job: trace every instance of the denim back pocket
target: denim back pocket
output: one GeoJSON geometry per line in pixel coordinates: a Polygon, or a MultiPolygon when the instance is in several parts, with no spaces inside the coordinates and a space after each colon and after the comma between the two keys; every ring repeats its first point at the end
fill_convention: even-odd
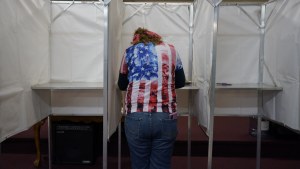
{"type": "Polygon", "coordinates": [[[125,130],[127,137],[136,138],[140,137],[139,136],[139,132],[142,118],[141,120],[141,118],[133,117],[127,115],[125,119],[125,130]]]}
{"type": "Polygon", "coordinates": [[[165,138],[172,139],[176,139],[178,133],[177,124],[177,119],[162,119],[162,137],[165,138]]]}

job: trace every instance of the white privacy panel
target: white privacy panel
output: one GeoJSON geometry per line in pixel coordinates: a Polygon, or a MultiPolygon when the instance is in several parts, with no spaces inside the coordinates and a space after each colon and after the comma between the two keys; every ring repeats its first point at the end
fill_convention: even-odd
{"type": "Polygon", "coordinates": [[[50,39],[51,41],[51,81],[86,82],[103,82],[103,59],[104,27],[103,4],[82,3],[70,5],[71,4],[56,3],[52,3],[52,19],[50,39]]]}
{"type": "MultiPolygon", "coordinates": [[[[266,5],[266,29],[263,52],[263,83],[282,87],[283,91],[264,91],[263,96],[263,115],[270,119],[289,127],[298,130],[300,129],[299,102],[299,34],[300,26],[298,21],[300,12],[295,9],[299,6],[300,0],[294,1],[276,1],[266,5]]],[[[216,83],[223,83],[235,84],[246,83],[257,83],[259,76],[258,68],[260,51],[260,32],[259,28],[260,10],[260,6],[245,6],[241,8],[234,5],[232,6],[220,6],[217,38],[216,83]]],[[[213,19],[213,8],[208,1],[196,1],[195,6],[196,15],[195,18],[201,18],[195,20],[194,41],[194,64],[200,64],[198,68],[194,66],[194,74],[195,83],[200,86],[199,99],[199,112],[198,117],[199,121],[203,126],[207,127],[209,122],[209,96],[210,88],[212,48],[212,31],[214,26],[213,19]]],[[[257,99],[256,90],[252,93],[236,91],[228,92],[221,92],[217,89],[216,94],[216,100],[215,111],[217,115],[251,115],[257,113],[257,99]]]]}
{"type": "Polygon", "coordinates": [[[107,115],[108,121],[108,136],[112,135],[116,130],[120,122],[122,115],[121,113],[122,101],[121,91],[118,88],[116,84],[118,78],[119,72],[118,59],[122,54],[121,48],[122,30],[122,21],[124,14],[124,6],[123,2],[118,0],[113,0],[115,1],[111,1],[108,10],[108,47],[107,52],[108,52],[106,65],[107,67],[107,95],[107,109],[108,117],[107,115]]]}
{"type": "Polygon", "coordinates": [[[217,41],[218,45],[217,54],[217,62],[216,83],[229,83],[233,84],[242,83],[258,83],[258,72],[260,37],[260,31],[258,25],[249,18],[251,15],[251,18],[255,18],[257,23],[259,22],[260,11],[260,7],[254,6],[244,7],[248,14],[243,13],[239,7],[233,6],[221,6],[220,9],[218,26],[217,41]]]}
{"type": "Polygon", "coordinates": [[[50,5],[48,0],[30,0],[22,1],[2,0],[0,7],[0,91],[0,142],[11,136],[29,128],[38,121],[46,117],[49,112],[45,111],[42,111],[42,105],[37,104],[35,97],[32,93],[31,89],[31,85],[46,82],[49,80],[49,36],[48,28],[49,24],[49,7],[50,5]]]}
{"type": "Polygon", "coordinates": [[[270,70],[273,71],[275,70],[274,77],[277,82],[283,87],[283,91],[275,94],[276,98],[272,101],[276,104],[273,107],[269,100],[266,109],[273,111],[268,111],[268,115],[271,119],[276,121],[284,125],[293,129],[300,130],[300,94],[299,90],[300,86],[300,25],[299,21],[300,19],[300,0],[289,0],[282,10],[278,11],[278,15],[271,20],[271,24],[268,28],[268,32],[266,36],[266,60],[275,60],[277,64],[270,66],[270,70]]]}

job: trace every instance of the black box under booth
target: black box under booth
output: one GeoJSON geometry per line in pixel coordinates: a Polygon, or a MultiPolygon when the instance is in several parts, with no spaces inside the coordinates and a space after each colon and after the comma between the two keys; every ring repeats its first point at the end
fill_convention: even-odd
{"type": "Polygon", "coordinates": [[[96,150],[97,145],[96,144],[99,130],[100,129],[96,128],[100,126],[92,122],[91,123],[64,121],[54,121],[51,123],[52,145],[52,163],[55,164],[94,164],[96,157],[96,150]]]}

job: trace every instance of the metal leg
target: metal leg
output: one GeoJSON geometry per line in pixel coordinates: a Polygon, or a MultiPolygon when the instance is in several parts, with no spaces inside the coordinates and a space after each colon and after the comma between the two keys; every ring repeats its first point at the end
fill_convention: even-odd
{"type": "MultiPolygon", "coordinates": [[[[192,49],[193,43],[193,31],[194,17],[194,7],[195,6],[191,5],[189,7],[189,44],[189,70],[188,79],[191,80],[192,80],[193,60],[193,47],[192,49]]],[[[191,119],[192,101],[192,93],[193,92],[189,91],[189,95],[188,114],[188,150],[188,157],[187,168],[190,169],[191,167],[191,119]]]]}
{"type": "Polygon", "coordinates": [[[120,121],[118,128],[118,169],[121,169],[121,123],[120,121]]]}
{"type": "Polygon", "coordinates": [[[189,110],[188,115],[188,145],[187,149],[188,147],[187,153],[188,151],[187,157],[188,155],[187,168],[190,169],[191,167],[191,115],[189,110]]]}
{"type": "Polygon", "coordinates": [[[208,136],[209,134],[208,150],[208,163],[207,167],[208,169],[212,169],[212,163],[213,147],[213,138],[214,122],[214,117],[209,117],[211,118],[210,121],[209,127],[209,131],[207,132],[209,132],[208,136]]]}
{"type": "Polygon", "coordinates": [[[102,148],[103,158],[102,156],[103,161],[102,165],[103,165],[102,167],[103,169],[107,169],[107,140],[108,136],[107,123],[107,119],[104,119],[108,116],[104,116],[103,119],[103,144],[102,146],[103,150],[102,148]]]}
{"type": "Polygon", "coordinates": [[[210,112],[209,117],[210,117],[208,129],[209,135],[208,155],[208,169],[212,169],[212,163],[213,143],[213,137],[214,123],[214,119],[215,99],[215,95],[216,75],[216,66],[217,46],[217,41],[218,23],[219,11],[219,7],[218,5],[214,7],[214,17],[213,38],[212,61],[211,76],[211,80],[210,84],[211,88],[210,93],[210,112]]]}
{"type": "MultiPolygon", "coordinates": [[[[266,26],[265,21],[266,9],[266,5],[264,4],[265,5],[261,5],[260,22],[260,39],[259,58],[259,76],[258,74],[259,79],[258,82],[260,86],[263,82],[264,78],[263,79],[264,71],[264,56],[265,36],[265,30],[266,26]]],[[[256,165],[256,169],[260,169],[261,149],[261,124],[263,112],[263,92],[262,90],[258,90],[257,97],[258,97],[258,101],[257,105],[258,109],[257,128],[257,144],[256,165]]]]}
{"type": "Polygon", "coordinates": [[[52,167],[52,145],[51,130],[51,118],[52,117],[48,116],[48,153],[49,165],[49,169],[53,168],[52,167]]]}
{"type": "Polygon", "coordinates": [[[257,119],[257,143],[256,158],[256,169],[260,169],[261,151],[261,120],[262,118],[260,114],[257,119]]]}

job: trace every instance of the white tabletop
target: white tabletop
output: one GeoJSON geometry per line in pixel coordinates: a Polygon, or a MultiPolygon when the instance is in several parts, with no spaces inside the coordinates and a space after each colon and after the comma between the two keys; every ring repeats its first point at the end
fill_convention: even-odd
{"type": "Polygon", "coordinates": [[[268,2],[271,0],[223,0],[221,3],[221,5],[260,5],[268,2]]]}
{"type": "Polygon", "coordinates": [[[221,84],[216,84],[216,89],[222,90],[225,89],[240,90],[244,89],[242,90],[265,90],[280,91],[284,89],[282,87],[266,84],[247,83],[243,84],[229,84],[223,83],[221,84]]]}
{"type": "Polygon", "coordinates": [[[81,89],[103,89],[103,83],[99,82],[47,82],[49,83],[37,84],[32,86],[31,88],[34,89],[48,89],[52,90],[53,89],[57,90],[76,89],[80,90],[81,89]]]}
{"type": "MultiPolygon", "coordinates": [[[[47,82],[49,83],[37,84],[32,86],[31,88],[34,89],[48,89],[52,90],[53,89],[57,90],[78,89],[102,89],[104,88],[103,83],[99,82],[47,82]]],[[[249,90],[277,90],[279,91],[284,89],[282,87],[265,84],[257,84],[253,83],[243,84],[228,84],[224,83],[222,84],[216,84],[216,89],[223,89],[242,90],[240,89],[249,90]]],[[[190,84],[185,86],[182,88],[176,90],[197,90],[200,88],[194,85],[190,84]]]]}
{"type": "MultiPolygon", "coordinates": [[[[103,83],[97,82],[47,82],[49,83],[37,84],[32,86],[31,88],[34,89],[40,89],[57,90],[66,90],[71,89],[69,90],[76,89],[80,89],[84,90],[89,89],[103,89],[103,83]]],[[[195,86],[194,86],[190,84],[184,87],[179,89],[180,90],[195,90],[200,88],[195,86]]]]}

